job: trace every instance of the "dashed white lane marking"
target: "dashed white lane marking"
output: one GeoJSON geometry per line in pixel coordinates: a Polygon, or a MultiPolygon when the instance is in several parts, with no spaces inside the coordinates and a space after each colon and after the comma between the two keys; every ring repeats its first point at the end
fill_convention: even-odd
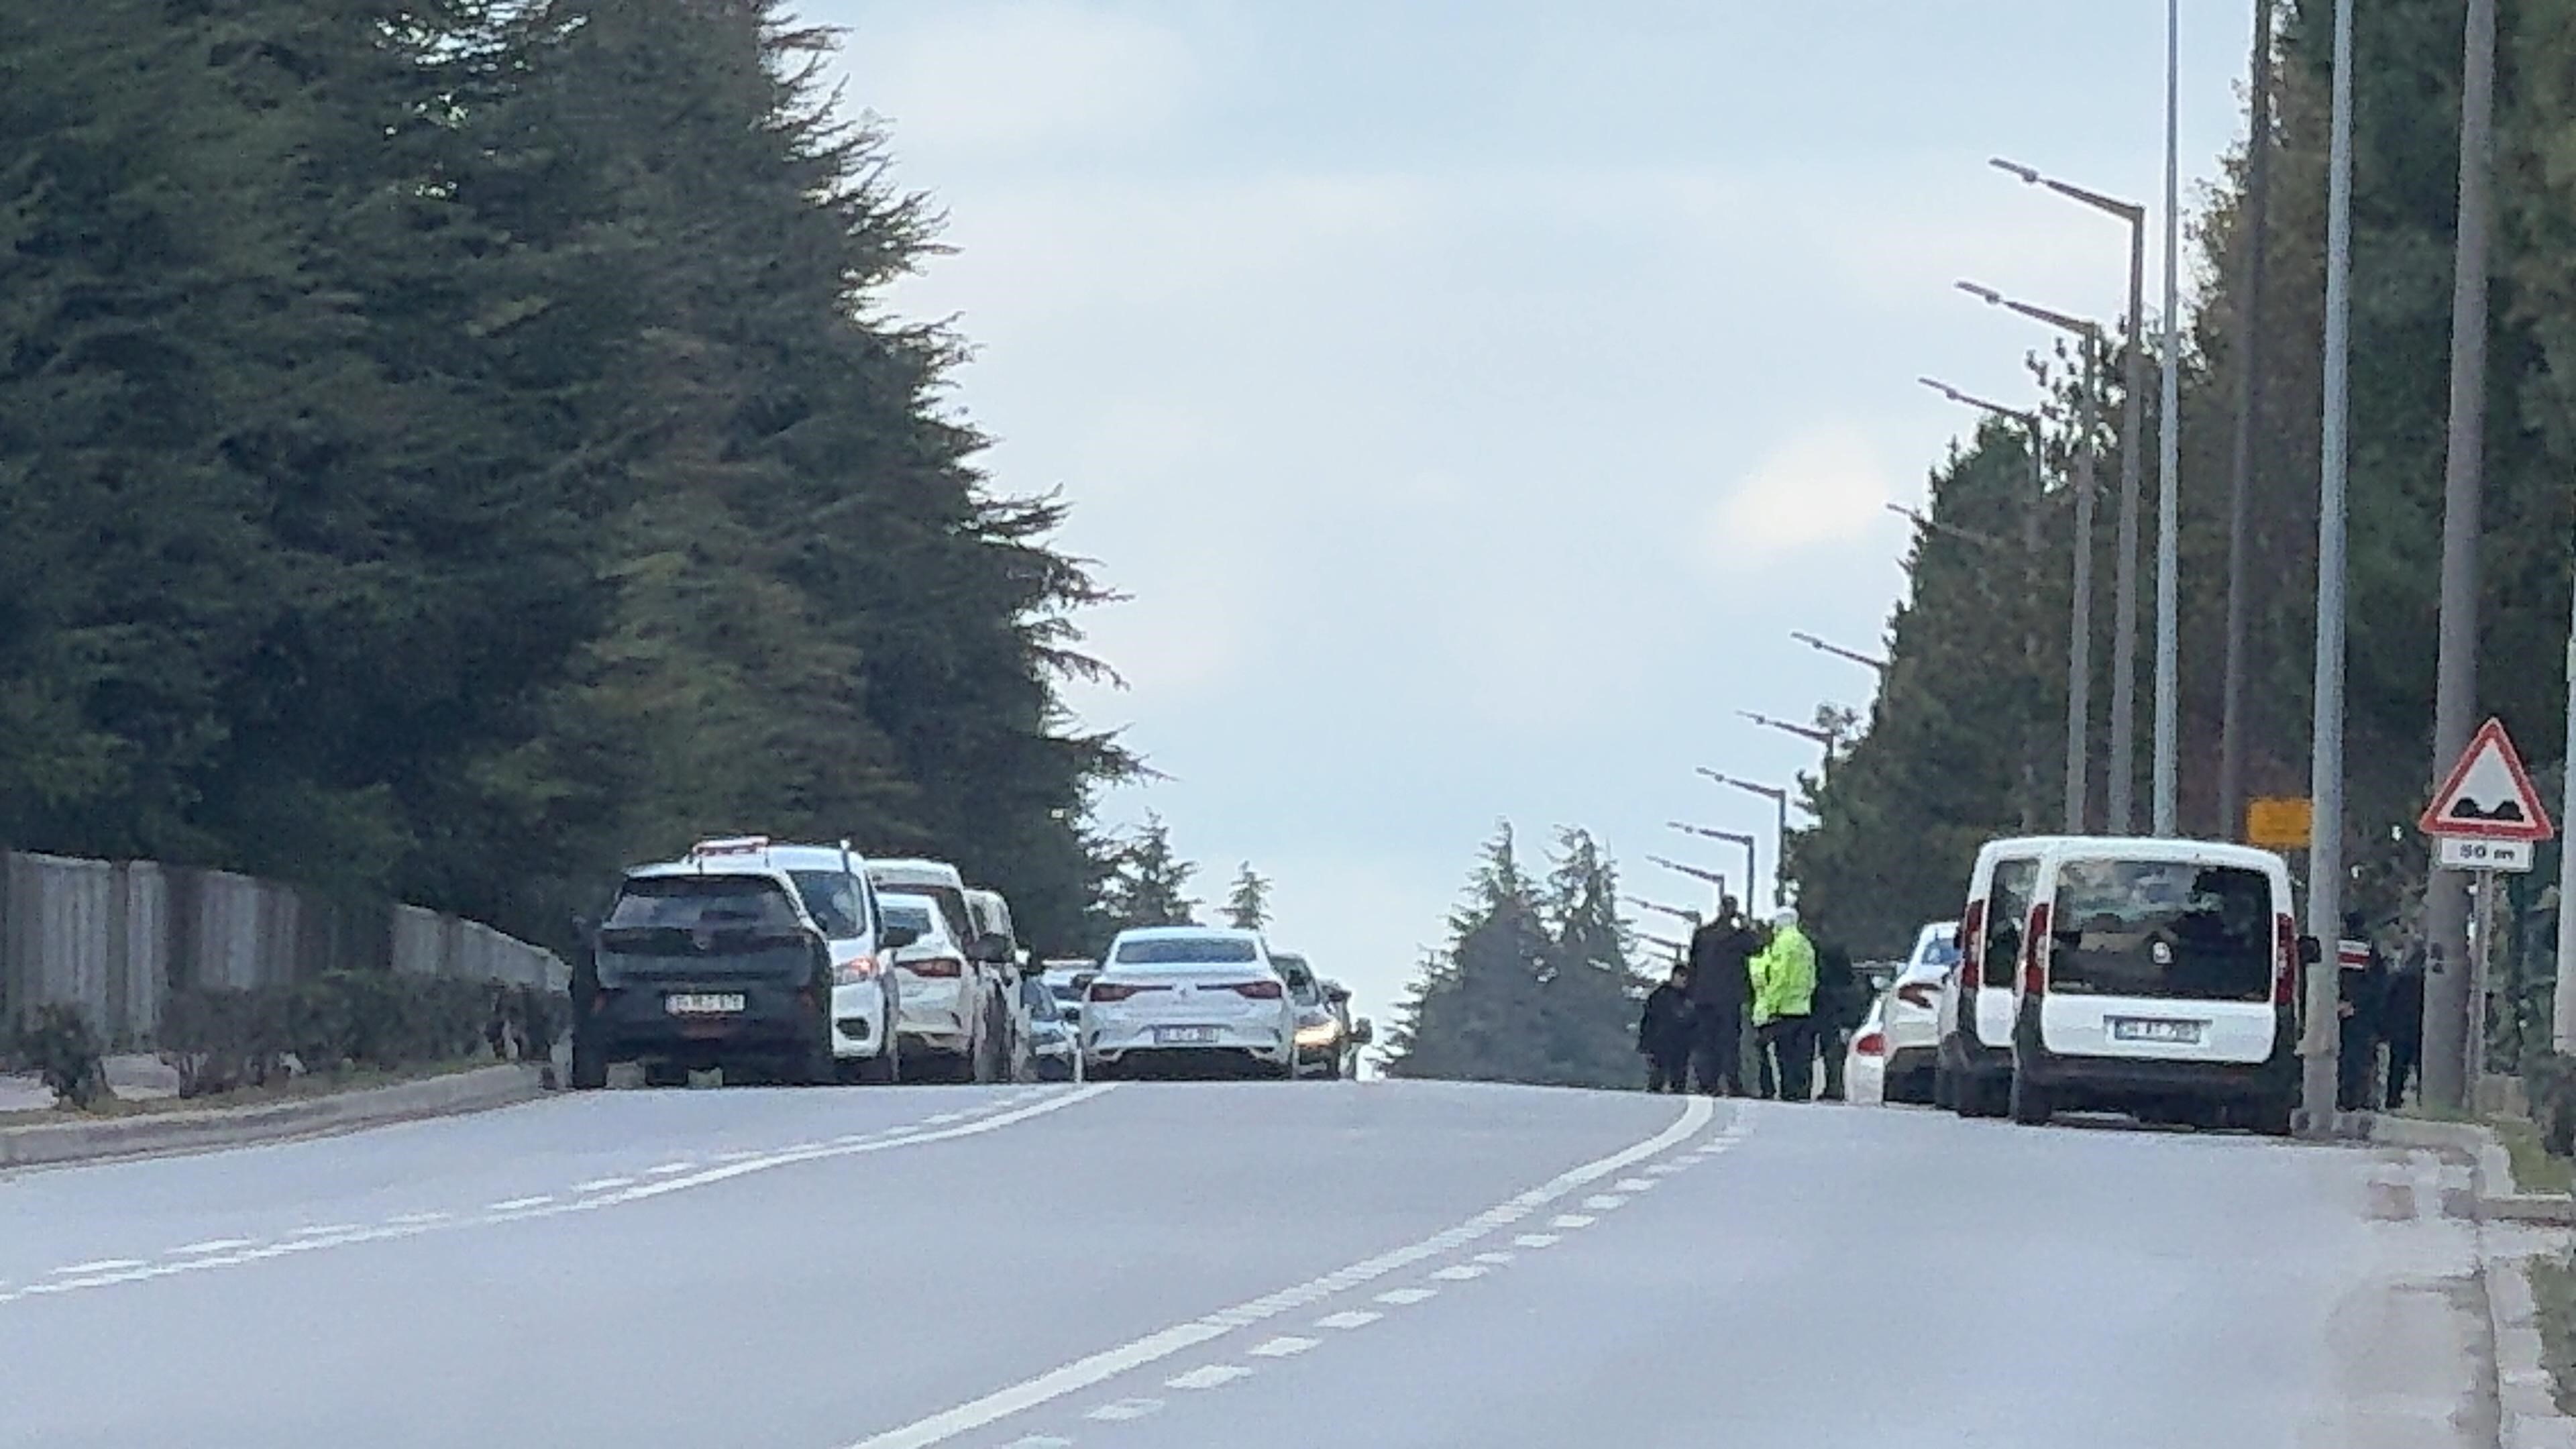
{"type": "Polygon", "coordinates": [[[934,1131],[906,1131],[861,1144],[802,1152],[755,1153],[725,1166],[703,1169],[625,1188],[558,1201],[552,1194],[496,1201],[481,1211],[499,1216],[460,1216],[437,1212],[401,1214],[378,1225],[336,1235],[265,1244],[223,1245],[153,1264],[120,1259],[78,1266],[78,1275],[0,1291],[0,1306],[24,1299],[269,1261],[289,1254],[418,1236],[433,1231],[519,1221],[625,1205],[809,1161],[856,1155],[982,1135],[1072,1106],[1116,1089],[1112,1083],[1065,1089],[1014,1111],[990,1115],[971,1123],[934,1131]]]}
{"type": "Polygon", "coordinates": [[[167,1255],[184,1257],[226,1252],[253,1246],[254,1240],[242,1238],[219,1238],[188,1244],[167,1250],[167,1255]]]}
{"type": "Polygon", "coordinates": [[[52,1273],[58,1276],[78,1276],[101,1273],[121,1272],[146,1266],[142,1260],[130,1259],[103,1259],[52,1269],[52,1273]]]}
{"type": "Polygon", "coordinates": [[[630,1177],[604,1177],[590,1180],[574,1184],[570,1190],[581,1193],[607,1191],[632,1186],[635,1180],[630,1177]]]}
{"type": "Polygon", "coordinates": [[[1516,1261],[1517,1254],[1507,1251],[1496,1250],[1477,1254],[1473,1261],[1490,1266],[1504,1266],[1516,1261]]]}
{"type": "MultiPolygon", "coordinates": [[[[764,1153],[755,1149],[738,1149],[721,1152],[714,1155],[716,1161],[723,1163],[736,1163],[748,1161],[762,1157],[764,1153]]],[[[849,1139],[855,1141],[864,1139],[849,1139]]]]}
{"type": "Polygon", "coordinates": [[[1203,1366],[1166,1380],[1166,1387],[1187,1390],[1202,1390],[1218,1387],[1238,1379],[1251,1376],[1252,1370],[1237,1365],[1220,1363],[1203,1366]]]}
{"type": "Polygon", "coordinates": [[[1400,1288],[1375,1295],[1375,1301],[1395,1306],[1409,1306],[1421,1303],[1437,1296],[1438,1290],[1425,1288],[1400,1288]]]}
{"type": "Polygon", "coordinates": [[[1552,1219],[1551,1226],[1563,1230],[1581,1229],[1592,1225],[1599,1220],[1593,1216],[1569,1213],[1559,1215],[1552,1219]]]}
{"type": "Polygon", "coordinates": [[[1098,1406],[1087,1413],[1085,1417],[1096,1421],[1113,1422],[1141,1419],[1159,1411],[1164,1405],[1163,1400],[1150,1398],[1129,1398],[1098,1406]]]}
{"type": "Polygon", "coordinates": [[[1627,1178],[1613,1184],[1614,1191],[1631,1194],[1650,1190],[1659,1185],[1657,1181],[1645,1178],[1627,1178]]]}
{"type": "Polygon", "coordinates": [[[836,1145],[849,1146],[867,1142],[873,1139],[876,1134],[847,1134],[834,1139],[836,1145]]]}
{"type": "Polygon", "coordinates": [[[1315,1327],[1334,1330],[1349,1330],[1364,1327],[1379,1320],[1383,1315],[1371,1310],[1343,1310],[1315,1320],[1315,1327]]]}
{"type": "Polygon", "coordinates": [[[309,1238],[333,1236],[357,1230],[359,1225],[351,1223],[335,1223],[307,1226],[292,1230],[287,1236],[291,1238],[309,1238]]]}
{"type": "Polygon", "coordinates": [[[1005,1449],[1073,1449],[1074,1441],[1063,1437],[1048,1435],[1029,1435],[1011,1442],[1005,1449]]]}
{"type": "Polygon", "coordinates": [[[959,1113],[946,1113],[930,1117],[924,1120],[933,1125],[945,1125],[962,1120],[965,1114],[959,1113]]]}
{"type": "Polygon", "coordinates": [[[1663,1162],[1651,1165],[1645,1170],[1650,1174],[1657,1177],[1666,1177],[1678,1174],[1686,1169],[1687,1163],[1681,1162],[1663,1162]]]}
{"type": "MultiPolygon", "coordinates": [[[[1715,1113],[1707,1098],[1692,1098],[1666,1129],[1606,1156],[1568,1170],[1440,1233],[1358,1262],[1336,1272],[1214,1314],[1182,1322],[1136,1340],[1088,1356],[962,1404],[856,1441],[850,1449],[927,1449],[1189,1350],[1238,1330],[1450,1252],[1502,1230],[1563,1197],[1674,1148],[1702,1130],[1715,1113]]],[[[1041,1106],[1056,1106],[1079,1097],[1058,1097],[1041,1106]]]]}
{"type": "Polygon", "coordinates": [[[1435,1279],[1451,1282],[1471,1281],[1486,1275],[1491,1270],[1478,1262],[1447,1266],[1429,1275],[1435,1279]]]}
{"type": "MultiPolygon", "coordinates": [[[[687,1173],[696,1169],[697,1164],[689,1161],[676,1161],[658,1165],[646,1170],[648,1175],[656,1177],[667,1177],[687,1173]]],[[[784,1149],[791,1152],[800,1151],[810,1151],[816,1144],[808,1144],[784,1149]]]]}
{"type": "Polygon", "coordinates": [[[1514,1239],[1516,1246],[1527,1249],[1544,1249],[1562,1241],[1558,1235],[1543,1233],[1522,1234],[1514,1239]]]}
{"type": "Polygon", "coordinates": [[[1584,1199],[1583,1207],[1597,1212],[1617,1209],[1625,1205],[1628,1200],[1625,1196],[1614,1194],[1599,1194],[1584,1199]]]}
{"type": "Polygon", "coordinates": [[[1266,1341],[1247,1350],[1248,1354],[1255,1357],[1282,1358],[1305,1352],[1317,1346],[1320,1340],[1292,1335],[1284,1335],[1266,1341]]]}

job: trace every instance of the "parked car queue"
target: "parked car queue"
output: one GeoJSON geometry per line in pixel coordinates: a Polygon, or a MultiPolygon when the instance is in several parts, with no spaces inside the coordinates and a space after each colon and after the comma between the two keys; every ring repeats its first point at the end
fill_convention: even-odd
{"type": "Polygon", "coordinates": [[[2066,1111],[2115,1111],[2149,1122],[2288,1134],[2298,1099],[2301,981],[2323,955],[2317,939],[2300,934],[2287,864],[2272,852],[2230,843],[2160,838],[2029,836],[1990,841],[1978,852],[1958,920],[1926,924],[1892,984],[1880,993],[1847,1049],[1846,1078],[1852,1100],[1929,1103],[1968,1117],[2004,1116],[2037,1126],[2066,1111]]]}
{"type": "Polygon", "coordinates": [[[631,867],[602,918],[580,922],[582,945],[574,970],[571,1086],[596,1090],[618,1069],[635,1069],[647,1085],[679,1084],[694,1073],[791,1084],[1075,1080],[1094,1076],[1211,1074],[1333,1079],[1347,1074],[1372,1030],[1348,1014],[1348,990],[1316,977],[1302,957],[1273,953],[1258,933],[1179,926],[1121,933],[1100,963],[1028,960],[1000,892],[969,886],[954,865],[925,859],[866,859],[849,848],[741,837],[701,841],[678,860],[631,867]]]}

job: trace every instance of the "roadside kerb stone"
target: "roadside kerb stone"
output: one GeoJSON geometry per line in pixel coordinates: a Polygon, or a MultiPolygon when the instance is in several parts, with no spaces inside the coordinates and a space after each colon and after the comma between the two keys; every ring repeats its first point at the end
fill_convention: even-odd
{"type": "Polygon", "coordinates": [[[226,1148],[494,1108],[531,1100],[545,1092],[547,1069],[542,1064],[500,1064],[411,1082],[244,1107],[175,1110],[117,1117],[0,1127],[0,1170],[226,1148]]]}

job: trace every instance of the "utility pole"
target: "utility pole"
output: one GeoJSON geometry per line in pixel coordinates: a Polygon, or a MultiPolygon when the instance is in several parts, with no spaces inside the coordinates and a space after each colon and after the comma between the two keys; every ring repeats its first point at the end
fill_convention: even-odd
{"type": "MultiPolygon", "coordinates": [[[[2495,29],[2495,0],[2469,0],[2466,8],[2455,271],[2432,777],[2436,783],[2467,747],[2476,712],[2478,600],[2488,296],[2488,228],[2495,29]]],[[[2466,876],[2435,866],[2429,877],[2426,912],[2429,954],[2425,996],[2423,1095],[2427,1105],[2457,1110],[2473,1105],[2477,1084],[2467,1078],[2470,1034],[2484,1032],[2482,1013],[2473,1011],[2468,966],[2466,876]]]]}
{"type": "MultiPolygon", "coordinates": [[[[2321,944],[2340,940],[2342,888],[2346,503],[2352,117],[2353,0],[2336,0],[2333,40],[2319,505],[2319,533],[2311,790],[2314,804],[2311,835],[2307,933],[2321,944]]],[[[2323,960],[2308,968],[2304,1001],[2302,1100],[2308,1132],[2330,1136],[2337,1100],[2339,970],[2323,960]]]]}
{"type": "MultiPolygon", "coordinates": [[[[2571,597],[2570,627],[2565,657],[2567,692],[2566,733],[2562,764],[2566,782],[2561,815],[2562,830],[2557,928],[2556,978],[2553,997],[2553,1050],[2562,1055],[2576,1055],[2576,841],[2567,837],[2576,834],[2576,597],[2571,597]]],[[[2576,547],[2571,547],[2571,559],[2576,559],[2576,547]]],[[[2571,567],[2572,580],[2576,580],[2576,567],[2571,567]]]]}
{"type": "Polygon", "coordinates": [[[2271,138],[2272,0],[2256,0],[2251,82],[2247,196],[2238,239],[2244,250],[2237,318],[2236,361],[2238,371],[2231,471],[2221,735],[2218,781],[2219,817],[2216,839],[2242,839],[2245,826],[2244,764],[2246,753],[2244,702],[2249,626],[2249,520],[2261,402],[2262,338],[2260,316],[2265,278],[2271,138]]]}
{"type": "Polygon", "coordinates": [[[2152,778],[2152,822],[2156,836],[2177,835],[2176,813],[2178,734],[2178,637],[2179,249],[2178,143],[2179,0],[2168,0],[2168,35],[2165,157],[2163,314],[2159,430],[2159,482],[2156,604],[2157,610],[2152,778]]]}

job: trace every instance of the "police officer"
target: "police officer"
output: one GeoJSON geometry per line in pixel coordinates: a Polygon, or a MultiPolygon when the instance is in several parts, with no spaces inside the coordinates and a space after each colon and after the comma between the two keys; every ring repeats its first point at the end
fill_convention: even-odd
{"type": "Polygon", "coordinates": [[[1774,918],[1772,938],[1750,965],[1754,1018],[1766,1054],[1776,1059],[1781,1101],[1807,1101],[1816,1049],[1814,1017],[1817,965],[1814,947],[1800,929],[1796,910],[1783,906],[1774,918]]]}
{"type": "Polygon", "coordinates": [[[2387,979],[2387,970],[2359,911],[2344,914],[2342,939],[2338,943],[2338,1108],[2344,1111],[2364,1111],[2372,1108],[2377,1046],[2381,1038],[2387,979]]]}

